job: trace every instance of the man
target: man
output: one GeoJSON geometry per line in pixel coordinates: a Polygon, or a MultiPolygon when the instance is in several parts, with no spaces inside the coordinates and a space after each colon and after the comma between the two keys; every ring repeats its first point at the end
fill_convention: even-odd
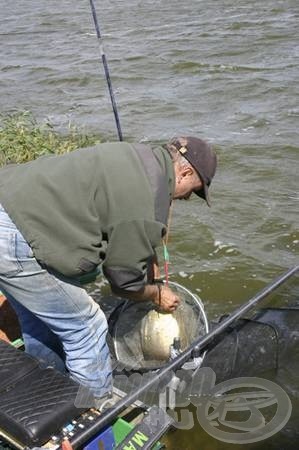
{"type": "Polygon", "coordinates": [[[92,300],[80,284],[78,277],[94,270],[100,263],[104,275],[117,295],[139,301],[150,300],[166,312],[175,311],[180,299],[167,286],[154,283],[152,267],[155,262],[155,249],[165,234],[170,203],[174,199],[188,199],[193,192],[209,202],[208,189],[216,169],[216,156],[207,143],[194,137],[182,137],[172,141],[165,147],[152,148],[147,145],[123,143],[107,143],[57,156],[42,157],[28,163],[17,165],[8,165],[0,170],[0,288],[14,308],[20,321],[26,351],[36,357],[46,366],[53,366],[62,371],[67,369],[72,378],[91,389],[95,397],[103,397],[111,388],[111,370],[109,352],[106,342],[107,324],[105,317],[98,304],[92,300]]]}

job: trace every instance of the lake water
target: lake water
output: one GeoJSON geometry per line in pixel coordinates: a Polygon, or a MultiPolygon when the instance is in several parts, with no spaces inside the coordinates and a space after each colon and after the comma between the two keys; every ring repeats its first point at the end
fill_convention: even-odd
{"type": "MultiPolygon", "coordinates": [[[[178,134],[198,135],[207,139],[214,145],[218,155],[219,167],[211,188],[212,209],[195,199],[175,203],[171,227],[169,247],[171,278],[201,295],[210,319],[225,313],[247,300],[278,275],[298,263],[298,223],[299,79],[298,0],[237,0],[184,0],[143,1],[137,0],[103,0],[96,5],[124,137],[128,141],[163,142],[178,134]]],[[[75,124],[87,132],[97,132],[111,139],[118,139],[88,1],[22,0],[13,3],[0,0],[0,41],[1,49],[0,78],[1,100],[0,110],[3,114],[29,109],[40,122],[50,120],[58,130],[65,132],[70,124],[75,124]]],[[[173,449],[183,448],[187,450],[226,449],[226,444],[207,437],[198,426],[188,433],[177,434],[169,440],[173,449]]],[[[298,283],[294,282],[280,301],[298,304],[298,283]]],[[[276,448],[295,448],[295,441],[289,440],[287,447],[276,448]]]]}

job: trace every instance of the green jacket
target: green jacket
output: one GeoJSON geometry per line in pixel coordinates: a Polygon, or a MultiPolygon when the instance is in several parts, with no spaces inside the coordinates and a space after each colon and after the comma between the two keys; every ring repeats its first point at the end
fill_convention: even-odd
{"type": "Polygon", "coordinates": [[[41,157],[34,161],[16,165],[8,165],[0,170],[0,202],[6,210],[31,247],[37,260],[45,267],[58,272],[68,277],[75,277],[90,272],[103,262],[103,272],[112,286],[129,290],[139,290],[147,281],[146,276],[147,266],[155,253],[154,248],[160,244],[161,238],[165,232],[169,207],[173,194],[175,181],[172,161],[167,152],[160,147],[153,149],[148,145],[122,143],[101,144],[85,149],[80,149],[64,155],[41,157]]]}

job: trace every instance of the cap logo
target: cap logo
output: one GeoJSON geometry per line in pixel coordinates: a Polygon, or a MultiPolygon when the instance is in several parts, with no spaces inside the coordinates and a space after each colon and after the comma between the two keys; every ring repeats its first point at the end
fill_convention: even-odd
{"type": "Polygon", "coordinates": [[[179,151],[181,154],[185,154],[187,152],[187,148],[183,146],[179,149],[179,151]]]}

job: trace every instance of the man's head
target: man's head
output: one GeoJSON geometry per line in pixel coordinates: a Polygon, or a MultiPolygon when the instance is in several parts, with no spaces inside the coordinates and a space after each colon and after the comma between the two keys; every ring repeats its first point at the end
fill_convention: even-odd
{"type": "Polygon", "coordinates": [[[193,192],[205,200],[210,207],[208,189],[216,170],[217,162],[216,155],[208,143],[198,138],[189,136],[185,136],[172,139],[166,146],[173,159],[176,179],[176,183],[174,199],[188,199],[193,192]]]}

